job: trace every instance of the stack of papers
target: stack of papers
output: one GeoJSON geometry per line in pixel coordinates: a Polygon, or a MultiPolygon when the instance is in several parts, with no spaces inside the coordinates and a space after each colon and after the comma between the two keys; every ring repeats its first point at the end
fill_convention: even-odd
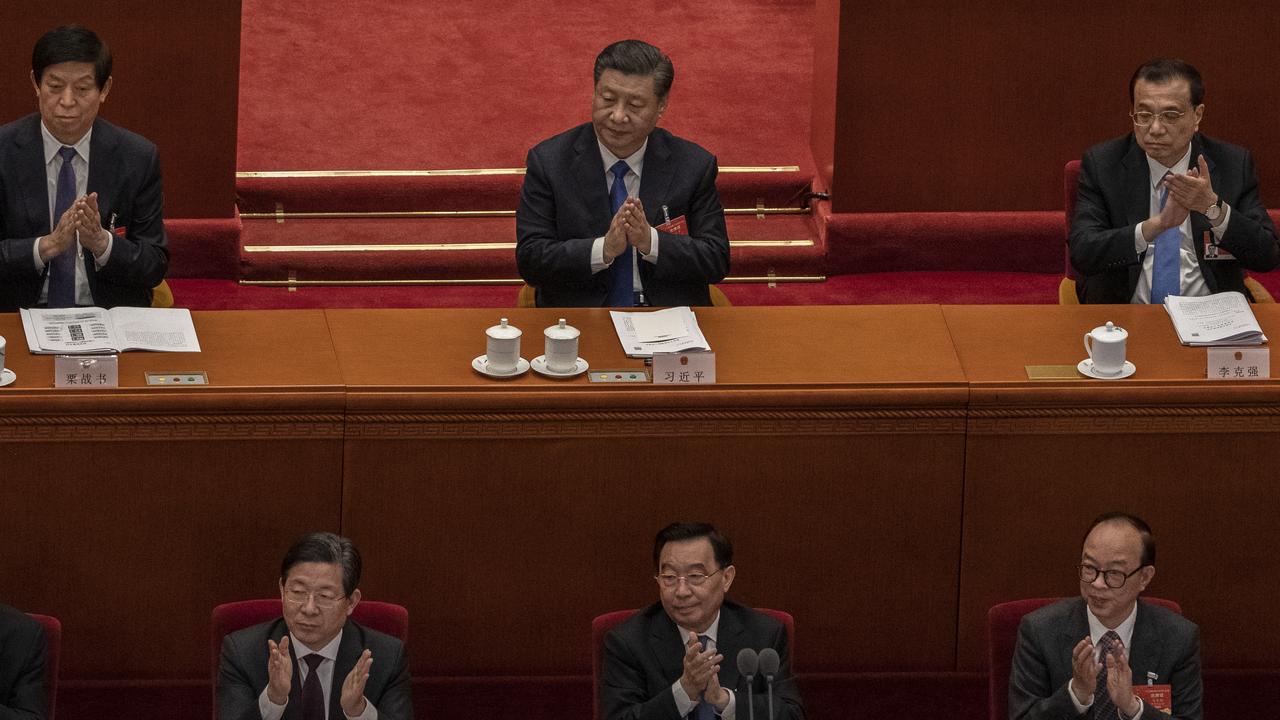
{"type": "Polygon", "coordinates": [[[1224,292],[1202,297],[1167,296],[1164,304],[1182,344],[1190,346],[1253,346],[1265,344],[1267,340],[1260,327],[1245,296],[1238,292],[1224,292]]]}
{"type": "Polygon", "coordinates": [[[167,352],[201,352],[189,309],[118,307],[109,310],[96,308],[22,309],[20,313],[29,350],[34,354],[81,354],[114,353],[137,350],[167,352]]]}
{"type": "Polygon", "coordinates": [[[651,358],[655,352],[678,352],[691,350],[710,351],[709,344],[699,328],[696,317],[690,307],[683,306],[656,311],[644,312],[631,312],[611,311],[610,314],[621,344],[628,357],[637,358],[651,358]]]}

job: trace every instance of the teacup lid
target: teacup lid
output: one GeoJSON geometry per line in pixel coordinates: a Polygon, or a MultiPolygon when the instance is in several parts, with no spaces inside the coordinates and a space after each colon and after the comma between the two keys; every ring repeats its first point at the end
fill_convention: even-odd
{"type": "Polygon", "coordinates": [[[490,337],[497,339],[512,339],[519,338],[523,332],[514,326],[508,324],[508,318],[501,318],[499,325],[492,326],[486,330],[486,334],[490,337]]]}
{"type": "Polygon", "coordinates": [[[544,332],[546,338],[556,340],[569,340],[579,338],[580,332],[577,328],[567,325],[566,319],[560,318],[558,324],[546,328],[544,332]]]}
{"type": "Polygon", "coordinates": [[[1113,322],[1109,321],[1104,325],[1096,327],[1089,333],[1097,340],[1103,342],[1112,342],[1127,338],[1127,330],[1116,326],[1113,322]]]}

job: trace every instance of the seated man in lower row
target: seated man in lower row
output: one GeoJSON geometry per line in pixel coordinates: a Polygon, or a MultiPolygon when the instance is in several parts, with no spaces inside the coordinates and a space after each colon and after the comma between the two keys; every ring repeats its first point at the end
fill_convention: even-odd
{"type": "Polygon", "coordinates": [[[400,640],[360,625],[349,619],[360,599],[361,558],[351,540],[324,532],[303,536],[288,550],[281,565],[279,585],[284,610],[281,618],[229,634],[223,641],[217,691],[218,715],[221,720],[341,720],[346,717],[367,720],[409,720],[413,718],[406,650],[400,640]]]}
{"type": "MultiPolygon", "coordinates": [[[[600,694],[600,716],[606,720],[631,720],[686,717],[707,720],[716,716],[730,719],[751,717],[747,707],[747,682],[739,673],[735,660],[740,650],[773,648],[779,655],[781,665],[773,687],[773,717],[779,720],[799,720],[805,717],[800,697],[791,673],[788,640],[785,628],[776,620],[725,598],[736,574],[730,542],[707,523],[674,523],[660,531],[655,540],[653,555],[660,600],[611,630],[605,638],[600,694]]],[[[754,717],[770,718],[764,678],[757,674],[754,686],[754,717]]]]}
{"type": "Polygon", "coordinates": [[[1108,513],[1095,520],[1085,538],[1078,568],[1081,597],[1064,600],[1025,615],[1019,627],[1009,686],[1009,712],[1011,720],[1057,720],[1076,717],[1103,720],[1157,719],[1171,716],[1179,720],[1200,720],[1202,695],[1198,626],[1162,606],[1137,600],[1155,575],[1155,541],[1149,525],[1139,518],[1125,513],[1108,513]],[[1139,697],[1135,687],[1142,691],[1158,690],[1170,703],[1165,712],[1139,697]]]}
{"type": "Polygon", "coordinates": [[[6,605],[0,605],[0,718],[29,718],[36,720],[47,717],[45,686],[46,636],[43,628],[39,622],[22,612],[6,605]]]}

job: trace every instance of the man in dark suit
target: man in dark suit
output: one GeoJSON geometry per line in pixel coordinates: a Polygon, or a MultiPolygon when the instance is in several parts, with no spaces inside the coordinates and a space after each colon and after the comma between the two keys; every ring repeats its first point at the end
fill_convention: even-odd
{"type": "Polygon", "coordinates": [[[1134,133],[1093,146],[1083,157],[1069,239],[1071,263],[1082,276],[1076,290],[1080,300],[1087,303],[1162,303],[1167,295],[1204,295],[1226,291],[1245,292],[1244,270],[1268,271],[1280,264],[1280,250],[1275,229],[1261,202],[1252,157],[1246,149],[1198,134],[1204,111],[1204,86],[1198,70],[1181,60],[1157,59],[1141,65],[1130,80],[1134,133]]]}
{"type": "Polygon", "coordinates": [[[283,618],[228,634],[222,644],[217,692],[218,716],[221,720],[340,720],[351,717],[363,720],[412,720],[410,682],[405,648],[399,640],[360,625],[348,618],[360,600],[359,584],[361,557],[350,540],[328,533],[313,533],[298,540],[284,556],[279,583],[284,612],[283,618]]]}
{"type": "Polygon", "coordinates": [[[0,605],[0,717],[37,720],[47,717],[45,689],[46,638],[42,625],[28,615],[6,605],[0,605]]]}
{"type": "Polygon", "coordinates": [[[718,170],[715,157],[699,146],[655,127],[665,109],[674,72],[671,62],[658,48],[637,40],[625,40],[606,47],[595,60],[592,121],[542,142],[530,151],[517,214],[517,263],[522,278],[536,289],[538,306],[560,306],[711,305],[708,284],[721,281],[728,272],[730,254],[723,211],[715,185],[718,170]]]}
{"type": "Polygon", "coordinates": [[[35,45],[31,77],[40,112],[0,127],[0,312],[36,306],[62,307],[83,306],[150,305],[152,288],[164,280],[168,259],[162,215],[163,198],[157,149],[148,140],[96,117],[110,90],[112,61],[109,49],[93,32],[81,26],[63,26],[44,34],[35,45]]]}
{"type": "Polygon", "coordinates": [[[1155,575],[1155,542],[1149,526],[1138,517],[1122,513],[1108,513],[1095,520],[1084,540],[1079,575],[1081,597],[1060,601],[1026,615],[1020,623],[1009,685],[1010,720],[1044,720],[1083,717],[1111,720],[1156,720],[1170,717],[1134,691],[1166,690],[1172,717],[1181,720],[1200,720],[1202,696],[1198,627],[1169,609],[1137,599],[1155,575]]]}
{"type": "MultiPolygon", "coordinates": [[[[605,638],[600,694],[600,716],[606,720],[672,719],[686,717],[698,720],[715,716],[748,718],[746,681],[738,672],[735,659],[741,649],[774,649],[782,662],[773,687],[775,719],[799,720],[805,717],[800,697],[791,673],[788,640],[784,627],[774,619],[724,598],[737,572],[732,563],[732,544],[708,523],[672,523],[657,534],[653,554],[661,600],[611,630],[605,638]]],[[[754,714],[758,718],[770,717],[764,676],[757,675],[753,687],[754,714]]]]}

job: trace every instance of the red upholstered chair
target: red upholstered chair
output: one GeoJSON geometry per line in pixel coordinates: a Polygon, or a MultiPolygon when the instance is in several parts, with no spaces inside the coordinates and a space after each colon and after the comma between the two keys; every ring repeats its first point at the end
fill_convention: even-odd
{"type": "MultiPolygon", "coordinates": [[[[1056,602],[1062,598],[1037,598],[1007,602],[993,606],[988,613],[989,720],[1008,720],[1008,698],[1009,682],[1019,623],[1023,616],[1046,605],[1056,602]]],[[[1181,607],[1174,601],[1149,597],[1145,597],[1140,600],[1159,605],[1181,614],[1181,607]]]]}
{"type": "Polygon", "coordinates": [[[45,675],[44,679],[47,711],[47,717],[52,720],[55,715],[56,697],[60,656],[61,624],[59,620],[51,616],[29,613],[29,617],[39,622],[43,627],[46,637],[45,675]]]}
{"type": "MultiPolygon", "coordinates": [[[[623,610],[611,612],[595,617],[592,622],[592,659],[593,719],[599,720],[599,684],[601,675],[604,639],[609,630],[636,614],[637,610],[623,610]]],[[[756,611],[772,617],[783,625],[787,634],[790,663],[794,673],[795,642],[794,637],[794,619],[788,612],[756,607],[756,611]]]]}
{"type": "MultiPolygon", "coordinates": [[[[278,598],[241,601],[217,605],[212,612],[211,633],[211,646],[213,693],[213,719],[218,719],[217,694],[217,680],[222,641],[226,634],[272,620],[282,615],[282,601],[278,598]]],[[[389,603],[361,600],[351,616],[355,622],[396,638],[407,644],[409,626],[407,609],[400,605],[389,603]]]]}

